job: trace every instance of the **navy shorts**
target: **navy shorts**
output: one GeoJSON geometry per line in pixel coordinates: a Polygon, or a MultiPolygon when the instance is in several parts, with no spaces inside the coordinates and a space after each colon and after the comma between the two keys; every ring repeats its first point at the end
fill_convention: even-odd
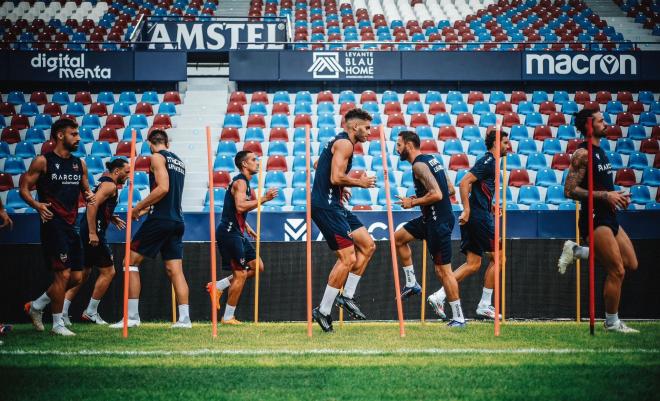
{"type": "Polygon", "coordinates": [[[428,248],[436,265],[441,265],[450,264],[452,256],[451,235],[454,223],[438,222],[425,222],[422,216],[421,216],[406,223],[403,228],[417,239],[422,240],[426,240],[428,248]]]}
{"type": "Polygon", "coordinates": [[[73,225],[70,225],[56,218],[40,225],[40,229],[41,243],[45,262],[52,270],[57,271],[68,269],[75,271],[82,271],[82,243],[79,234],[73,225]]]}
{"type": "Polygon", "coordinates": [[[219,226],[216,232],[217,244],[221,257],[222,269],[227,270],[245,270],[249,269],[248,263],[256,260],[256,252],[254,247],[250,241],[246,237],[239,233],[228,233],[219,226]]]}
{"type": "Polygon", "coordinates": [[[460,225],[461,235],[461,252],[465,254],[471,252],[482,257],[485,252],[493,252],[494,248],[494,224],[491,216],[488,217],[471,215],[467,223],[461,226],[460,225]]]}
{"type": "Polygon", "coordinates": [[[155,258],[160,253],[163,261],[183,259],[183,242],[182,240],[185,229],[185,224],[178,221],[152,218],[145,221],[136,233],[131,244],[131,250],[149,258],[155,258]]]}
{"type": "Polygon", "coordinates": [[[351,212],[343,208],[320,208],[312,206],[312,218],[314,222],[320,230],[331,250],[335,251],[353,246],[353,241],[351,237],[352,232],[364,226],[358,218],[351,212]]]}
{"type": "Polygon", "coordinates": [[[102,236],[99,236],[99,243],[96,247],[89,244],[89,238],[88,229],[82,225],[80,234],[83,245],[83,266],[86,268],[99,267],[103,268],[113,266],[114,264],[112,251],[107,242],[106,238],[102,236]]]}
{"type": "MultiPolygon", "coordinates": [[[[594,219],[594,230],[600,226],[604,226],[609,227],[612,231],[615,238],[618,233],[620,227],[617,219],[615,213],[600,213],[596,212],[594,219]]],[[[589,229],[588,226],[587,213],[580,213],[579,220],[580,235],[585,242],[588,240],[589,229]]]]}

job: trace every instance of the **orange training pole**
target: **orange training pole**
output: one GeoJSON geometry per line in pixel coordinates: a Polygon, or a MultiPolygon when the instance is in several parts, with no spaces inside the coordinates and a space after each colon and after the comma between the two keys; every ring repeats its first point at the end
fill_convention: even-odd
{"type": "Polygon", "coordinates": [[[311,171],[310,167],[311,159],[311,153],[310,149],[311,143],[310,125],[306,126],[305,144],[306,154],[306,188],[307,192],[306,201],[306,271],[307,303],[307,336],[312,338],[312,260],[311,256],[312,234],[311,203],[311,171]]]}
{"type": "MultiPolygon", "coordinates": [[[[594,245],[594,219],[589,217],[588,222],[589,246],[589,303],[590,325],[590,333],[593,337],[595,333],[595,303],[594,296],[595,292],[594,275],[595,248],[594,245]]],[[[594,188],[593,177],[593,145],[592,141],[593,133],[593,118],[589,117],[587,120],[588,168],[587,177],[588,175],[588,216],[594,216],[594,207],[593,192],[594,188]]]]}
{"type": "Polygon", "coordinates": [[[256,241],[256,263],[257,267],[255,271],[255,282],[254,305],[254,320],[255,324],[258,323],[259,308],[260,270],[259,266],[260,260],[261,241],[260,237],[261,231],[261,202],[264,183],[263,182],[263,158],[260,158],[259,163],[258,179],[257,198],[257,213],[256,232],[257,236],[256,241]]]}
{"type": "MultiPolygon", "coordinates": [[[[206,129],[207,147],[207,153],[209,177],[209,197],[210,205],[209,212],[210,234],[210,255],[211,281],[215,287],[217,278],[216,263],[216,248],[215,225],[214,185],[212,147],[211,129],[207,125],[206,129]]],[[[217,291],[211,291],[211,295],[212,299],[211,306],[212,334],[212,338],[217,338],[217,312],[216,305],[218,300],[216,299],[217,295],[217,291]]]]}
{"type": "Polygon", "coordinates": [[[381,154],[383,165],[383,172],[385,184],[386,200],[390,248],[392,261],[392,265],[394,276],[394,283],[399,325],[400,336],[405,338],[405,331],[403,313],[400,293],[399,291],[400,285],[399,281],[397,257],[395,248],[394,229],[390,191],[390,185],[388,173],[386,144],[382,124],[379,128],[379,133],[381,149],[381,154]]]}
{"type": "Polygon", "coordinates": [[[500,197],[500,136],[501,122],[497,120],[496,128],[495,151],[495,175],[494,179],[495,191],[494,218],[494,292],[495,314],[494,332],[495,336],[500,336],[500,281],[499,277],[500,271],[500,247],[499,243],[500,235],[500,219],[499,215],[500,209],[499,205],[500,197]]]}
{"type": "MultiPolygon", "coordinates": [[[[581,266],[580,257],[576,261],[576,322],[580,324],[581,318],[581,283],[580,270],[581,266]]],[[[579,216],[580,204],[577,200],[576,203],[575,223],[576,231],[576,243],[579,247],[580,243],[579,222],[579,216]]]]}
{"type": "Polygon", "coordinates": [[[422,283],[421,304],[421,323],[425,323],[426,286],[427,262],[427,241],[423,239],[422,254],[423,252],[422,259],[422,283]]]}
{"type": "Polygon", "coordinates": [[[130,275],[129,266],[130,268],[130,256],[131,252],[130,248],[131,238],[132,216],[132,207],[134,183],[135,158],[136,133],[133,128],[131,135],[130,157],[129,158],[130,163],[128,203],[126,219],[126,233],[125,246],[124,269],[124,293],[123,316],[123,337],[128,338],[128,302],[130,275]]]}

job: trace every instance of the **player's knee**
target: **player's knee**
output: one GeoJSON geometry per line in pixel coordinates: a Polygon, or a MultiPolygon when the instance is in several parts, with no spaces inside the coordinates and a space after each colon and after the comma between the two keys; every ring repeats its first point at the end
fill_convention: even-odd
{"type": "Polygon", "coordinates": [[[608,272],[608,276],[609,276],[614,279],[622,282],[625,276],[625,270],[622,264],[619,264],[613,268],[608,272]]]}
{"type": "Polygon", "coordinates": [[[472,274],[477,273],[480,269],[481,265],[480,261],[472,261],[466,264],[466,266],[468,271],[472,274]]]}
{"type": "Polygon", "coordinates": [[[397,231],[395,234],[395,243],[397,247],[401,247],[406,245],[408,243],[407,242],[404,235],[401,234],[401,231],[397,231]]]}
{"type": "Polygon", "coordinates": [[[636,271],[638,268],[638,261],[636,257],[635,256],[631,256],[633,257],[629,260],[627,262],[625,266],[627,270],[632,271],[636,271]]]}
{"type": "Polygon", "coordinates": [[[59,282],[68,283],[71,279],[71,273],[70,269],[65,269],[55,274],[55,280],[59,282]]]}
{"type": "Polygon", "coordinates": [[[116,272],[114,266],[103,269],[100,269],[100,275],[101,275],[107,278],[111,279],[115,276],[116,272]]]}
{"type": "Polygon", "coordinates": [[[376,247],[375,243],[370,237],[370,240],[366,245],[363,250],[364,254],[369,257],[373,256],[374,252],[375,254],[376,247]]]}
{"type": "Polygon", "coordinates": [[[357,260],[357,258],[355,252],[351,252],[342,256],[341,259],[342,264],[346,266],[350,270],[355,264],[357,260]]]}

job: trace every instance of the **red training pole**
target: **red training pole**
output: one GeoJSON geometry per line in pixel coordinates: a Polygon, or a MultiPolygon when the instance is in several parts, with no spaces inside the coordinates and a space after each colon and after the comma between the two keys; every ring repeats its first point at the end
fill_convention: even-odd
{"type": "Polygon", "coordinates": [[[124,293],[123,316],[123,337],[128,338],[128,302],[130,275],[130,256],[131,252],[130,248],[131,240],[132,214],[132,207],[134,184],[134,176],[136,156],[135,152],[136,140],[136,133],[133,128],[131,135],[130,157],[129,158],[130,163],[128,204],[126,219],[125,257],[124,260],[124,293]]]}
{"type": "Polygon", "coordinates": [[[306,161],[306,188],[307,192],[306,197],[306,275],[307,301],[307,336],[312,338],[312,256],[311,258],[312,232],[311,205],[311,171],[310,167],[311,159],[311,153],[310,149],[311,143],[311,134],[310,127],[308,124],[306,127],[305,143],[306,161]]]}
{"type": "MultiPolygon", "coordinates": [[[[210,206],[209,211],[210,233],[210,255],[211,281],[215,287],[217,278],[216,271],[216,249],[215,224],[214,189],[213,164],[212,156],[211,135],[211,130],[209,126],[206,127],[207,148],[207,152],[209,179],[209,194],[210,206]]],[[[211,293],[212,302],[211,303],[212,335],[213,338],[217,338],[217,311],[216,307],[217,301],[217,293],[214,289],[211,293]]]]}
{"type": "Polygon", "coordinates": [[[495,193],[494,216],[494,241],[493,245],[494,249],[494,303],[495,311],[494,334],[496,337],[500,335],[500,264],[500,219],[499,215],[500,211],[500,163],[501,145],[500,141],[501,137],[501,122],[498,120],[496,124],[495,153],[495,172],[494,179],[495,193]]]}
{"type": "Polygon", "coordinates": [[[390,246],[394,279],[395,293],[399,323],[400,336],[405,338],[405,331],[403,313],[400,293],[399,291],[400,287],[398,271],[398,264],[395,246],[394,231],[394,227],[391,202],[389,177],[386,146],[382,124],[379,128],[379,134],[381,149],[381,155],[383,163],[383,172],[385,184],[386,200],[390,246]]]}
{"type": "Polygon", "coordinates": [[[588,169],[587,173],[588,179],[588,211],[589,249],[589,302],[590,324],[590,334],[595,335],[595,302],[594,265],[595,254],[594,243],[594,232],[593,215],[594,211],[593,196],[593,145],[592,141],[593,135],[593,120],[590,116],[587,120],[588,161],[588,169]]]}

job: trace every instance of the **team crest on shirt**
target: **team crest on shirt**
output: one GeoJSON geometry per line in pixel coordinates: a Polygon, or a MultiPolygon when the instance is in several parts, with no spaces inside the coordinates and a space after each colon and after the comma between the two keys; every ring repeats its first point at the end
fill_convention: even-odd
{"type": "Polygon", "coordinates": [[[239,261],[240,265],[243,265],[241,266],[245,265],[245,258],[240,258],[239,261]]]}
{"type": "Polygon", "coordinates": [[[77,164],[73,164],[73,170],[77,172],[79,169],[78,165],[77,164]]]}
{"type": "Polygon", "coordinates": [[[61,168],[60,167],[60,164],[59,163],[55,163],[56,170],[57,169],[61,168]]]}
{"type": "Polygon", "coordinates": [[[68,255],[65,253],[61,254],[60,253],[59,257],[62,263],[66,263],[66,262],[68,259],[68,255]]]}
{"type": "Polygon", "coordinates": [[[599,154],[596,153],[595,155],[598,160],[600,160],[599,154]]]}

